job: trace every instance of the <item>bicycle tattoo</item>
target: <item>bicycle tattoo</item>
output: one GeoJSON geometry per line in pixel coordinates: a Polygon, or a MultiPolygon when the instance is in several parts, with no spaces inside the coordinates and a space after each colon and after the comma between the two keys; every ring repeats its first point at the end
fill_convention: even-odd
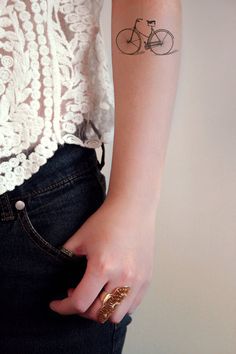
{"type": "Polygon", "coordinates": [[[172,54],[178,50],[171,51],[174,45],[174,38],[173,34],[169,31],[165,29],[161,29],[153,30],[156,25],[156,20],[147,20],[147,26],[151,26],[151,31],[149,35],[142,33],[137,27],[137,22],[144,20],[141,18],[137,18],[133,28],[126,28],[122,30],[117,34],[116,41],[117,46],[119,50],[123,53],[128,55],[132,55],[136,54],[140,51],[142,44],[142,36],[147,38],[147,41],[144,41],[144,46],[145,50],[151,50],[154,54],[159,55],[165,55],[172,54]]]}

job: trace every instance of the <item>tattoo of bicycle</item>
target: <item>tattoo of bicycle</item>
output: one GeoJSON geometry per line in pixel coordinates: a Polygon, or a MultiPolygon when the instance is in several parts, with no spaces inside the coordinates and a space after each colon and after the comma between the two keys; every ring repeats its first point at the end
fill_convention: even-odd
{"type": "Polygon", "coordinates": [[[117,34],[116,41],[117,46],[121,52],[128,55],[132,55],[136,54],[141,50],[142,40],[141,36],[147,37],[147,41],[144,41],[144,46],[145,50],[151,50],[154,54],[159,55],[165,55],[174,53],[176,50],[171,52],[174,45],[174,38],[173,34],[169,31],[165,29],[161,29],[153,30],[156,25],[156,20],[147,20],[147,26],[151,26],[151,31],[149,35],[143,33],[137,29],[137,22],[144,20],[141,18],[137,18],[133,28],[126,28],[122,30],[117,34]]]}

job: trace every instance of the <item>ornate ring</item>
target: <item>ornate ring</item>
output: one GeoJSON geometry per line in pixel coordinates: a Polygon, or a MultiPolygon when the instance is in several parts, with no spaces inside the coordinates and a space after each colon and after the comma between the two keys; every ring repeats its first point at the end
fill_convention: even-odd
{"type": "Polygon", "coordinates": [[[118,287],[113,290],[111,294],[103,290],[99,296],[102,302],[102,305],[99,311],[98,316],[98,321],[101,323],[105,323],[114,311],[115,309],[128,294],[130,287],[128,286],[124,286],[122,287],[118,287]]]}

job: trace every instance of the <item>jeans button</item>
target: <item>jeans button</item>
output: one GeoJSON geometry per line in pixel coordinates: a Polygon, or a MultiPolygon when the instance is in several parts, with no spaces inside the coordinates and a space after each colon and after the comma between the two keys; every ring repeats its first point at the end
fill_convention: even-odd
{"type": "Polygon", "coordinates": [[[19,200],[15,203],[15,205],[16,209],[20,210],[24,209],[25,205],[25,203],[23,201],[19,200]]]}

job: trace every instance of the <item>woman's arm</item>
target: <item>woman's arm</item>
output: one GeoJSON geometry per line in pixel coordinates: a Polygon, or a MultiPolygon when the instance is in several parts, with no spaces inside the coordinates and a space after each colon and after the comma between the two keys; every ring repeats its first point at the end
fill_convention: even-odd
{"type": "MultiPolygon", "coordinates": [[[[161,180],[170,129],[171,116],[175,97],[179,70],[181,39],[181,5],[180,0],[113,0],[112,11],[112,55],[115,96],[115,131],[111,173],[107,199],[113,201],[119,200],[125,203],[126,207],[146,213],[155,214],[160,194],[161,180]],[[136,55],[125,55],[118,48],[116,41],[117,34],[123,29],[133,27],[136,18],[143,18],[143,21],[137,23],[137,27],[141,32],[149,34],[151,27],[147,26],[146,20],[157,20],[154,30],[163,29],[169,30],[174,35],[174,45],[170,55],[156,55],[150,50],[141,49],[136,55]]],[[[122,48],[132,52],[132,43],[127,48],[124,39],[132,32],[126,31],[118,37],[118,45],[122,48]]],[[[157,46],[157,51],[163,52],[167,49],[171,39],[166,37],[169,42],[163,44],[163,48],[157,46]]],[[[133,45],[134,51],[138,43],[136,34],[133,45]]],[[[159,32],[160,39],[164,37],[164,32],[159,32]]]]}
{"type": "MultiPolygon", "coordinates": [[[[176,90],[179,65],[181,14],[180,0],[113,0],[112,15],[112,48],[115,94],[115,132],[111,174],[107,197],[100,207],[87,219],[79,229],[63,246],[78,255],[85,255],[88,261],[86,271],[76,288],[68,290],[68,297],[62,300],[57,300],[50,303],[51,308],[61,314],[73,314],[78,313],[82,316],[97,321],[101,302],[98,295],[102,289],[110,293],[117,287],[129,285],[131,290],[128,295],[108,319],[115,323],[120,322],[126,313],[132,313],[140,303],[152,277],[155,243],[155,218],[160,192],[160,184],[170,127],[171,116],[176,90]],[[145,26],[145,20],[157,20],[157,27],[170,30],[175,39],[173,54],[159,56],[148,50],[135,55],[128,55],[121,53],[116,44],[116,36],[122,29],[132,26],[136,18],[144,18],[143,24],[139,21],[138,26],[142,32],[150,29],[145,26]]],[[[163,35],[155,41],[159,43],[160,50],[165,50],[165,43],[161,46],[163,35]]],[[[123,40],[124,45],[129,44],[123,40]]]]}

